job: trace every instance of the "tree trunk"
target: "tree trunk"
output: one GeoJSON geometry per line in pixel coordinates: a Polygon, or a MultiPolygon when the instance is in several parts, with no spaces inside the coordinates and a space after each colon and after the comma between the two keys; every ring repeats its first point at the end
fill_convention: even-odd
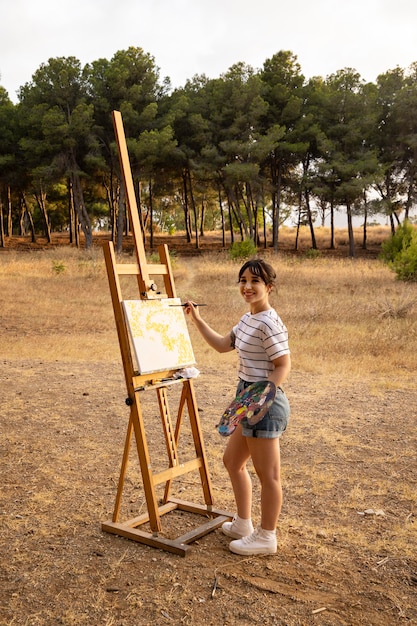
{"type": "Polygon", "coordinates": [[[218,186],[218,196],[219,206],[221,218],[222,241],[222,247],[224,248],[226,244],[225,226],[225,222],[224,209],[221,194],[221,189],[219,184],[218,186]]]}
{"type": "Polygon", "coordinates": [[[72,173],[72,181],[74,197],[74,205],[78,218],[79,223],[84,234],[85,240],[85,245],[86,249],[90,249],[92,245],[92,228],[90,219],[86,209],[80,177],[77,173],[72,173]]]}
{"type": "Polygon", "coordinates": [[[201,205],[201,209],[200,228],[200,237],[204,237],[205,224],[206,204],[205,200],[203,198],[202,200],[201,205]]]}
{"type": "Polygon", "coordinates": [[[188,197],[187,177],[187,173],[184,169],[182,173],[183,189],[183,200],[184,220],[186,233],[187,243],[190,243],[192,238],[191,233],[189,214],[188,197]]]}
{"type": "Polygon", "coordinates": [[[349,244],[349,256],[353,258],[354,256],[355,258],[355,246],[353,228],[352,219],[352,215],[350,203],[346,203],[347,211],[348,228],[349,244]]]}
{"type": "Polygon", "coordinates": [[[229,222],[231,238],[231,244],[235,243],[234,242],[234,236],[233,219],[233,215],[231,203],[229,196],[227,196],[228,212],[229,218],[229,222]]]}
{"type": "Polygon", "coordinates": [[[238,226],[240,234],[241,241],[244,241],[245,237],[242,221],[238,215],[237,215],[235,206],[231,201],[230,205],[231,211],[238,226]]]}
{"type": "Polygon", "coordinates": [[[330,228],[331,234],[330,245],[330,249],[333,250],[335,249],[335,232],[334,211],[334,202],[333,198],[332,198],[330,206],[330,228]]]}
{"type": "MultiPolygon", "coordinates": [[[[142,203],[141,182],[138,180],[136,193],[137,197],[137,206],[142,233],[143,245],[146,249],[146,233],[148,218],[148,214],[146,214],[144,220],[144,213],[142,203]]],[[[129,225],[129,213],[125,210],[125,222],[127,227],[131,226],[129,225]]],[[[129,233],[130,227],[128,231],[129,233]]]]}
{"type": "Polygon", "coordinates": [[[301,224],[302,206],[302,185],[300,184],[298,192],[298,215],[296,233],[295,241],[295,245],[294,247],[295,251],[298,251],[299,245],[299,237],[301,224]]]}
{"type": "Polygon", "coordinates": [[[301,223],[301,203],[298,208],[298,215],[296,232],[295,243],[294,247],[295,251],[298,251],[299,245],[299,235],[301,223]]]}
{"type": "Polygon", "coordinates": [[[153,204],[153,192],[152,179],[150,179],[149,182],[149,199],[150,221],[150,248],[153,249],[154,245],[154,239],[153,234],[154,236],[153,204]]]}
{"type": "Polygon", "coordinates": [[[22,237],[26,236],[25,217],[25,210],[23,205],[21,204],[20,208],[19,225],[19,235],[22,237]]]}
{"type": "Polygon", "coordinates": [[[368,216],[367,203],[366,193],[364,191],[364,217],[363,232],[362,249],[366,250],[367,248],[367,220],[368,216]]]}
{"type": "Polygon", "coordinates": [[[10,186],[8,184],[7,189],[7,211],[6,230],[6,234],[8,237],[12,237],[13,233],[12,211],[11,190],[10,186]]]}
{"type": "Polygon", "coordinates": [[[257,205],[252,205],[252,210],[254,218],[254,239],[256,246],[259,246],[260,244],[259,228],[258,209],[257,205]]]}
{"type": "Polygon", "coordinates": [[[313,222],[311,209],[310,206],[309,193],[307,189],[305,189],[305,199],[306,203],[307,217],[309,225],[311,237],[312,247],[313,249],[317,249],[317,245],[315,235],[313,222]]]}
{"type": "Polygon", "coordinates": [[[68,179],[67,184],[68,184],[69,204],[69,211],[71,223],[70,236],[70,242],[75,244],[78,249],[80,245],[79,236],[79,225],[78,214],[75,207],[74,188],[72,179],[68,179]]]}
{"type": "Polygon", "coordinates": [[[240,230],[241,236],[242,241],[248,237],[248,229],[244,219],[242,213],[239,201],[239,190],[236,185],[234,192],[235,201],[232,205],[234,209],[235,216],[240,230]]]}
{"type": "Polygon", "coordinates": [[[187,168],[189,187],[191,202],[193,210],[194,216],[195,228],[196,242],[195,246],[197,250],[201,246],[199,245],[199,241],[198,218],[198,213],[193,193],[193,190],[191,174],[190,168],[187,168]]]}
{"type": "Polygon", "coordinates": [[[5,245],[5,238],[4,225],[3,202],[1,196],[0,198],[0,246],[2,249],[5,245]]]}
{"type": "Polygon", "coordinates": [[[255,201],[253,197],[252,188],[249,184],[248,198],[248,202],[250,203],[252,219],[253,219],[253,239],[257,247],[260,243],[259,236],[259,230],[258,207],[258,199],[255,201]]]}
{"type": "Polygon", "coordinates": [[[74,241],[75,237],[75,213],[73,205],[73,201],[72,186],[71,181],[68,177],[67,182],[68,208],[69,235],[69,241],[71,245],[74,241]]]}
{"type": "Polygon", "coordinates": [[[408,221],[409,219],[409,214],[410,210],[413,205],[414,191],[414,183],[412,178],[412,181],[408,186],[406,203],[405,204],[405,208],[404,221],[408,221]]]}
{"type": "Polygon", "coordinates": [[[275,252],[277,252],[279,248],[279,225],[280,213],[281,191],[282,174],[281,170],[281,166],[279,162],[275,164],[274,171],[273,182],[274,190],[272,195],[273,225],[273,247],[275,252]]]}
{"type": "Polygon", "coordinates": [[[110,179],[108,184],[104,179],[103,185],[105,189],[107,202],[109,209],[109,213],[110,217],[109,222],[111,236],[111,240],[115,245],[116,241],[117,225],[118,201],[117,198],[118,196],[117,191],[116,193],[113,180],[113,176],[110,172],[110,179]]]}
{"type": "Polygon", "coordinates": [[[394,235],[395,233],[395,226],[393,216],[391,212],[389,216],[390,223],[391,235],[394,235]]]}
{"type": "Polygon", "coordinates": [[[120,254],[122,252],[123,244],[124,223],[124,219],[126,211],[125,191],[123,183],[120,189],[119,195],[117,212],[116,233],[116,252],[120,254]]]}
{"type": "Polygon", "coordinates": [[[31,239],[32,243],[36,243],[36,235],[35,230],[32,213],[30,211],[27,205],[26,198],[24,194],[25,193],[21,193],[21,199],[20,197],[21,205],[21,217],[20,221],[21,227],[21,231],[26,231],[26,229],[23,225],[25,217],[29,223],[31,232],[31,239]]]}
{"type": "Polygon", "coordinates": [[[248,220],[248,232],[249,238],[255,241],[254,223],[253,214],[253,204],[251,196],[251,189],[249,183],[245,183],[245,195],[243,192],[240,194],[245,207],[248,220]]]}
{"type": "Polygon", "coordinates": [[[49,220],[47,211],[46,206],[46,194],[43,190],[41,184],[38,194],[35,190],[35,198],[37,202],[41,214],[44,227],[44,234],[47,239],[48,243],[51,243],[51,233],[49,220]]]}
{"type": "Polygon", "coordinates": [[[264,248],[265,250],[267,247],[267,233],[266,218],[265,203],[263,202],[262,212],[263,226],[264,248]]]}

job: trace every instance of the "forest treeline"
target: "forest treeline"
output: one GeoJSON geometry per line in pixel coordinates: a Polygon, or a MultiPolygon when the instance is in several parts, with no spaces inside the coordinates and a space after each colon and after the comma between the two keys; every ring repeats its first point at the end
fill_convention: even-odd
{"type": "Polygon", "coordinates": [[[296,226],[309,225],[312,248],[316,247],[314,223],[330,219],[331,235],[330,247],[334,247],[334,221],[337,210],[346,214],[350,256],[355,256],[352,219],[356,214],[362,218],[365,246],[367,225],[374,214],[388,215],[393,233],[397,225],[411,218],[416,204],[417,164],[417,62],[406,69],[396,67],[379,76],[374,83],[365,82],[354,69],[345,68],[325,78],[319,76],[306,80],[294,53],[280,50],[258,70],[240,62],[216,79],[197,74],[180,88],[172,90],[169,79],[161,79],[154,58],[140,48],[132,47],[82,67],[75,57],[51,58],[34,73],[31,80],[19,89],[17,105],[12,103],[5,89],[0,86],[0,247],[14,234],[50,237],[53,231],[68,231],[69,242],[79,244],[81,231],[87,248],[91,246],[94,228],[108,228],[117,250],[121,249],[123,233],[128,232],[124,193],[112,120],[112,110],[121,111],[128,145],[141,222],[152,241],[154,230],[170,232],[182,229],[197,248],[205,230],[222,230],[223,242],[250,239],[258,245],[279,247],[279,227],[290,218],[296,226]]]}

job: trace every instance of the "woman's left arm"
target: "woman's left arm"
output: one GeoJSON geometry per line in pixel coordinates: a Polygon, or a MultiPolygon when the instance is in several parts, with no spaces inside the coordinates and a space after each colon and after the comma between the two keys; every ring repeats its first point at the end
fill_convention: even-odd
{"type": "Polygon", "coordinates": [[[272,361],[274,366],[273,371],[269,374],[268,379],[272,382],[278,387],[282,385],[285,381],[291,369],[291,359],[290,354],[286,354],[277,358],[272,361]]]}

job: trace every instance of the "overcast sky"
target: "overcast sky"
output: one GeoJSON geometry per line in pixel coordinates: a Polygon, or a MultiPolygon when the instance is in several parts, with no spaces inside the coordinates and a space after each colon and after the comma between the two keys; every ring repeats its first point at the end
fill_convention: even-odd
{"type": "Polygon", "coordinates": [[[242,61],[258,69],[279,50],[291,50],[297,57],[306,78],[316,75],[326,76],[346,67],[355,68],[366,81],[375,81],[377,75],[397,66],[407,69],[412,62],[417,61],[417,0],[263,0],[76,0],[66,3],[55,0],[0,0],[0,83],[15,103],[18,88],[31,80],[33,73],[51,57],[74,56],[83,64],[102,58],[111,59],[115,52],[132,46],[139,47],[152,56],[160,70],[160,77],[170,76],[173,87],[179,87],[196,74],[205,74],[210,78],[218,77],[235,63],[242,61]]]}

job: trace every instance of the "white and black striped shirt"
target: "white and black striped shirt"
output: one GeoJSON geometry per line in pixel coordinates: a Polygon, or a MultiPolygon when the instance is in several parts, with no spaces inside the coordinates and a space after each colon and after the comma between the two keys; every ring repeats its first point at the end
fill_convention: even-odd
{"type": "Polygon", "coordinates": [[[272,360],[289,353],[288,338],[288,332],[280,317],[274,309],[269,309],[253,315],[249,313],[244,314],[237,325],[232,329],[232,338],[239,355],[239,378],[249,382],[268,379],[268,374],[274,369],[272,360]]]}

